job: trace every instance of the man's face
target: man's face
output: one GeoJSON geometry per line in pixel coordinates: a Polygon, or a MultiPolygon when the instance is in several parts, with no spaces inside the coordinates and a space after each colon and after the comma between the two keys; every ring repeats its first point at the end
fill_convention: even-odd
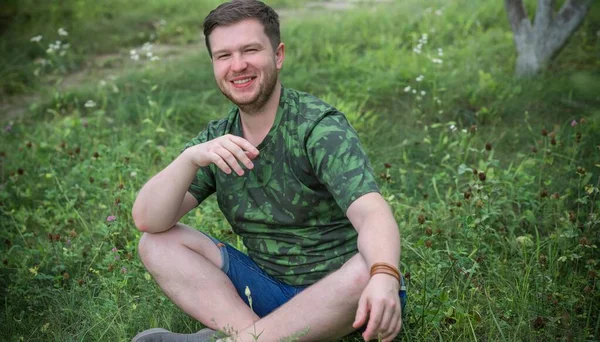
{"type": "Polygon", "coordinates": [[[278,81],[278,71],[282,68],[284,56],[284,45],[280,44],[274,52],[262,25],[256,19],[247,19],[231,25],[218,27],[213,30],[209,37],[212,54],[213,66],[216,82],[224,95],[243,110],[255,111],[260,109],[270,97],[278,81]]]}

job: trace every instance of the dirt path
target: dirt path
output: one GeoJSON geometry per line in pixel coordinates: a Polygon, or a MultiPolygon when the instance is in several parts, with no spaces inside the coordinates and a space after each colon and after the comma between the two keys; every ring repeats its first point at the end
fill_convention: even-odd
{"type": "MultiPolygon", "coordinates": [[[[133,47],[129,50],[125,50],[114,53],[92,57],[82,69],[76,72],[61,76],[61,78],[53,77],[45,77],[41,83],[41,87],[50,87],[59,92],[66,92],[74,89],[84,84],[89,84],[120,74],[125,70],[129,71],[146,67],[147,63],[158,63],[173,62],[180,58],[205,50],[203,38],[202,37],[197,41],[187,45],[155,44],[149,49],[159,60],[152,62],[143,57],[136,61],[131,58],[131,50],[135,50],[139,54],[148,52],[142,47],[133,47]]],[[[298,8],[281,9],[277,10],[282,22],[289,20],[322,13],[324,11],[343,11],[351,9],[361,4],[378,4],[391,2],[393,0],[334,0],[332,1],[317,1],[306,3],[304,7],[298,8]]],[[[0,100],[0,121],[4,122],[13,120],[25,114],[32,104],[39,103],[45,100],[45,94],[41,91],[39,92],[18,95],[0,100]]]]}

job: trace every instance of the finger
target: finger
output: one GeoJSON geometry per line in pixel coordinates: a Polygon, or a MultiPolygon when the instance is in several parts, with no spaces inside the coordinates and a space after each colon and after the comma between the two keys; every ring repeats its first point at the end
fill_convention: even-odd
{"type": "Polygon", "coordinates": [[[222,144],[222,146],[232,154],[235,158],[249,169],[252,169],[254,166],[248,155],[248,151],[244,151],[241,146],[238,145],[234,142],[230,140],[225,140],[222,144]]]}
{"type": "Polygon", "coordinates": [[[369,340],[377,337],[377,333],[379,330],[379,326],[380,326],[383,313],[383,309],[381,305],[377,304],[372,306],[369,313],[369,318],[367,328],[363,334],[365,341],[369,341],[369,340]]]}
{"type": "Polygon", "coordinates": [[[376,329],[376,333],[380,334],[383,339],[387,338],[390,334],[390,324],[392,324],[392,318],[394,314],[394,308],[392,307],[388,307],[384,306],[381,322],[377,330],[376,329]]]}
{"type": "Polygon", "coordinates": [[[233,135],[228,135],[229,140],[231,141],[240,147],[245,151],[246,151],[250,158],[253,159],[259,154],[259,150],[247,140],[241,137],[240,137],[233,135]]]}
{"type": "Polygon", "coordinates": [[[240,176],[241,176],[245,173],[239,164],[238,161],[230,151],[225,148],[221,146],[221,147],[216,148],[214,152],[218,155],[226,162],[228,166],[232,169],[240,176]]]}
{"type": "Polygon", "coordinates": [[[209,158],[211,162],[217,166],[220,169],[227,174],[230,174],[232,170],[219,154],[213,152],[209,154],[209,158]]]}
{"type": "Polygon", "coordinates": [[[357,309],[355,317],[355,320],[352,326],[353,326],[354,329],[358,329],[364,325],[366,320],[367,312],[367,308],[366,301],[362,299],[362,296],[359,301],[358,309],[357,309]]]}
{"type": "Polygon", "coordinates": [[[394,312],[391,319],[390,324],[387,331],[384,335],[385,335],[385,339],[383,340],[391,341],[397,336],[400,330],[401,326],[401,312],[399,306],[394,312]]]}

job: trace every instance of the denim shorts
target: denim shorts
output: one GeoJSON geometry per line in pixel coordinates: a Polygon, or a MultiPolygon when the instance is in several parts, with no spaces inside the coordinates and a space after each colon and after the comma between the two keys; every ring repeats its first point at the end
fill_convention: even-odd
{"type": "MultiPolygon", "coordinates": [[[[204,234],[214,242],[220,250],[223,263],[221,267],[222,271],[227,275],[232,282],[238,294],[244,301],[261,318],[267,315],[309,286],[295,286],[284,283],[269,275],[260,268],[250,257],[228,244],[206,234],[204,234]],[[252,300],[252,306],[245,292],[246,286],[250,289],[252,300]]],[[[407,299],[406,290],[403,277],[399,294],[401,300],[402,312],[404,316],[407,299]]]]}

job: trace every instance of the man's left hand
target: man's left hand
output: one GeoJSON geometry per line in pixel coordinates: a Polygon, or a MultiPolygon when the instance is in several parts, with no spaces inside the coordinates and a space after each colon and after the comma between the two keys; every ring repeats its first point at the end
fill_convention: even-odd
{"type": "Polygon", "coordinates": [[[402,322],[401,308],[399,294],[399,284],[398,280],[391,276],[386,274],[374,274],[364,290],[360,298],[353,326],[356,329],[364,326],[368,319],[367,327],[362,335],[365,341],[381,338],[384,342],[392,341],[398,334],[401,328],[402,322]]]}

